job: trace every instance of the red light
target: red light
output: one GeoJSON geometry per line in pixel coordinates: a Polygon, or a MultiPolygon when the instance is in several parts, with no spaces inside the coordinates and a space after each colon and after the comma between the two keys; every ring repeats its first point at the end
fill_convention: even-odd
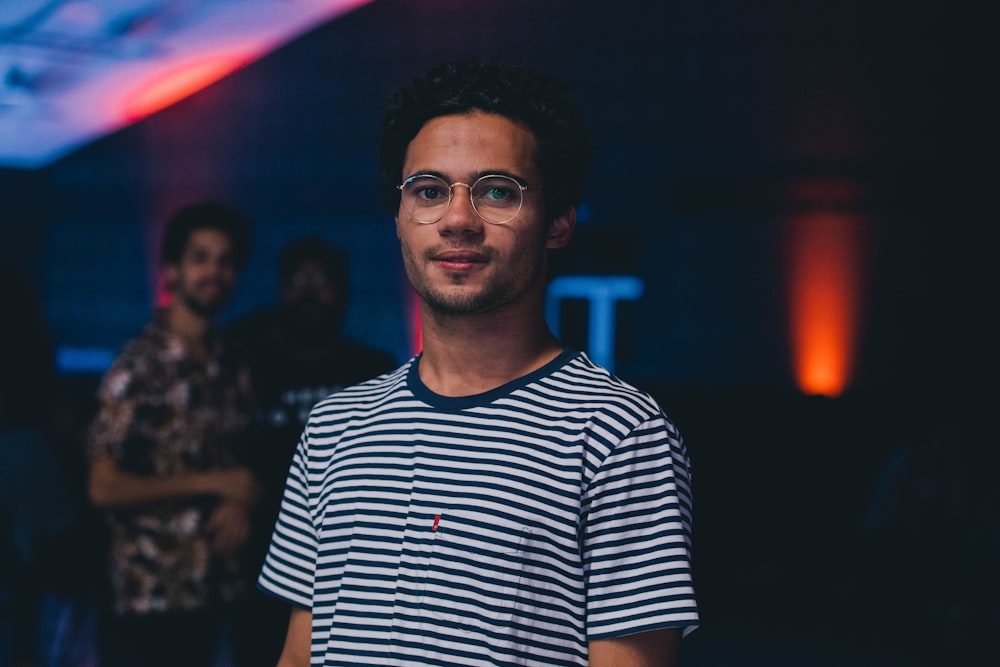
{"type": "Polygon", "coordinates": [[[411,336],[411,344],[414,355],[422,351],[423,344],[422,337],[421,300],[418,294],[411,287],[409,308],[410,314],[411,336]]]}
{"type": "Polygon", "coordinates": [[[124,104],[124,114],[128,122],[133,122],[150,115],[179,101],[215,82],[250,63],[253,58],[244,51],[207,57],[175,68],[151,80],[127,97],[124,104]]]}

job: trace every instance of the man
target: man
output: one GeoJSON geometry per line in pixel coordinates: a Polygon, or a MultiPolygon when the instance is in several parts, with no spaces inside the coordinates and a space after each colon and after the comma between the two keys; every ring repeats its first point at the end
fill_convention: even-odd
{"type": "Polygon", "coordinates": [[[678,434],[653,399],[594,365],[584,354],[562,348],[543,320],[548,251],[569,244],[589,152],[586,132],[572,104],[556,85],[522,68],[471,60],[443,65],[391,95],[384,120],[381,153],[384,191],[393,211],[407,275],[421,297],[424,351],[395,372],[337,393],[315,406],[298,447],[260,587],[293,604],[281,666],[362,664],[425,665],[675,665],[681,633],[698,623],[689,562],[690,499],[687,454],[678,434]]]}
{"type": "Polygon", "coordinates": [[[167,222],[162,247],[162,261],[171,298],[138,338],[129,341],[104,378],[99,391],[100,407],[88,435],[89,495],[94,504],[108,511],[113,612],[105,633],[104,664],[127,666],[212,665],[224,608],[239,592],[238,552],[249,534],[249,515],[258,487],[240,455],[253,408],[248,378],[232,364],[214,331],[213,321],[229,302],[239,273],[247,260],[250,227],[242,216],[221,204],[209,202],[183,207],[167,222]]]}
{"type": "MultiPolygon", "coordinates": [[[[342,335],[342,326],[349,296],[348,265],[345,255],[320,237],[308,237],[291,242],[281,253],[278,269],[280,300],[277,307],[262,309],[233,324],[229,332],[234,344],[239,346],[250,367],[258,412],[257,436],[251,456],[253,470],[262,487],[261,499],[254,513],[246,569],[251,587],[264,559],[281,502],[282,492],[299,434],[303,431],[310,410],[319,400],[336,391],[395,369],[398,363],[392,356],[342,335]]],[[[289,610],[287,603],[255,590],[236,610],[233,631],[237,667],[274,666],[281,652],[289,610]]]]}
{"type": "Polygon", "coordinates": [[[259,310],[231,325],[228,333],[252,368],[254,389],[268,441],[281,450],[274,462],[279,464],[280,484],[284,482],[298,436],[302,431],[311,408],[329,394],[396,368],[398,362],[391,355],[345,336],[342,329],[349,297],[348,262],[343,253],[320,237],[306,237],[292,242],[284,248],[278,264],[279,302],[276,307],[259,310]]]}

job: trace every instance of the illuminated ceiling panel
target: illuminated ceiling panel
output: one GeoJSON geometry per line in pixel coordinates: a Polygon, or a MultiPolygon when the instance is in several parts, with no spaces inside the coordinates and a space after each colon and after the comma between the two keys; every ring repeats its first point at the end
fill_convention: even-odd
{"type": "Polygon", "coordinates": [[[0,167],[40,168],[82,145],[179,100],[312,29],[371,0],[1,0],[0,5],[0,167]]]}

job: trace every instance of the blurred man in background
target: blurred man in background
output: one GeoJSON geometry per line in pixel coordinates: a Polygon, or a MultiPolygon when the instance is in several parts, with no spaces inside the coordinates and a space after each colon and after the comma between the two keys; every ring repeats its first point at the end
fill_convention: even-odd
{"type": "MultiPolygon", "coordinates": [[[[264,558],[279,509],[282,491],[295,447],[313,405],[336,391],[394,369],[398,362],[389,354],[344,336],[342,330],[349,299],[349,268],[347,258],[341,251],[318,236],[295,240],[282,251],[278,268],[280,299],[276,307],[259,310],[231,325],[229,334],[251,368],[258,412],[257,437],[253,451],[253,468],[262,485],[262,495],[254,519],[246,573],[254,573],[248,583],[252,588],[264,558]]],[[[234,628],[234,646],[239,667],[274,666],[282,648],[289,610],[287,605],[254,589],[238,611],[234,628]]]]}
{"type": "Polygon", "coordinates": [[[207,202],[183,207],[169,220],[164,233],[161,257],[171,297],[169,305],[158,310],[141,335],[128,342],[103,379],[99,392],[100,407],[88,434],[89,496],[93,504],[107,511],[113,610],[103,636],[103,663],[109,667],[207,667],[213,663],[227,606],[237,600],[244,585],[240,554],[250,535],[250,512],[260,492],[245,461],[253,410],[249,375],[234,363],[213,323],[230,301],[239,275],[247,260],[250,238],[250,225],[239,213],[219,203],[207,202]]]}

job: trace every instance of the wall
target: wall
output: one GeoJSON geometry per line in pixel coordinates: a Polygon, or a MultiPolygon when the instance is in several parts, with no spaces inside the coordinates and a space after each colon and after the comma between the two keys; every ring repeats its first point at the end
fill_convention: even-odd
{"type": "MultiPolygon", "coordinates": [[[[955,78],[941,63],[964,62],[935,31],[939,10],[934,3],[908,5],[908,30],[893,29],[892,3],[841,3],[836,7],[759,8],[736,3],[617,3],[612,11],[601,2],[420,3],[381,0],[341,18],[169,109],[73,153],[34,178],[45,183],[31,214],[49,242],[38,257],[46,272],[47,309],[60,345],[116,348],[146,320],[154,289],[151,263],[158,227],[177,204],[203,197],[221,197],[244,209],[257,224],[252,261],[230,315],[274,300],[273,266],[282,244],[299,235],[321,232],[350,252],[355,293],[347,328],[405,357],[411,350],[403,316],[408,299],[387,214],[379,208],[375,191],[375,146],[382,100],[391,87],[441,59],[471,53],[502,56],[532,63],[570,82],[596,134],[596,155],[577,244],[562,261],[574,270],[638,273],[647,285],[642,302],[623,309],[617,371],[642,384],[788,385],[792,380],[782,248],[784,190],[804,179],[838,177],[862,188],[865,198],[851,204],[865,219],[864,239],[868,261],[855,384],[882,386],[932,373],[946,383],[966,380],[973,357],[958,365],[928,358],[927,347],[952,339],[957,304],[970,304],[965,281],[985,279],[977,249],[962,246],[950,230],[981,230],[987,208],[969,184],[987,179],[974,154],[948,140],[946,133],[973,134],[976,124],[948,125],[975,110],[951,111],[941,102],[955,78]]],[[[22,214],[33,206],[17,196],[22,214]]],[[[37,253],[38,239],[23,242],[37,253]]]]}

